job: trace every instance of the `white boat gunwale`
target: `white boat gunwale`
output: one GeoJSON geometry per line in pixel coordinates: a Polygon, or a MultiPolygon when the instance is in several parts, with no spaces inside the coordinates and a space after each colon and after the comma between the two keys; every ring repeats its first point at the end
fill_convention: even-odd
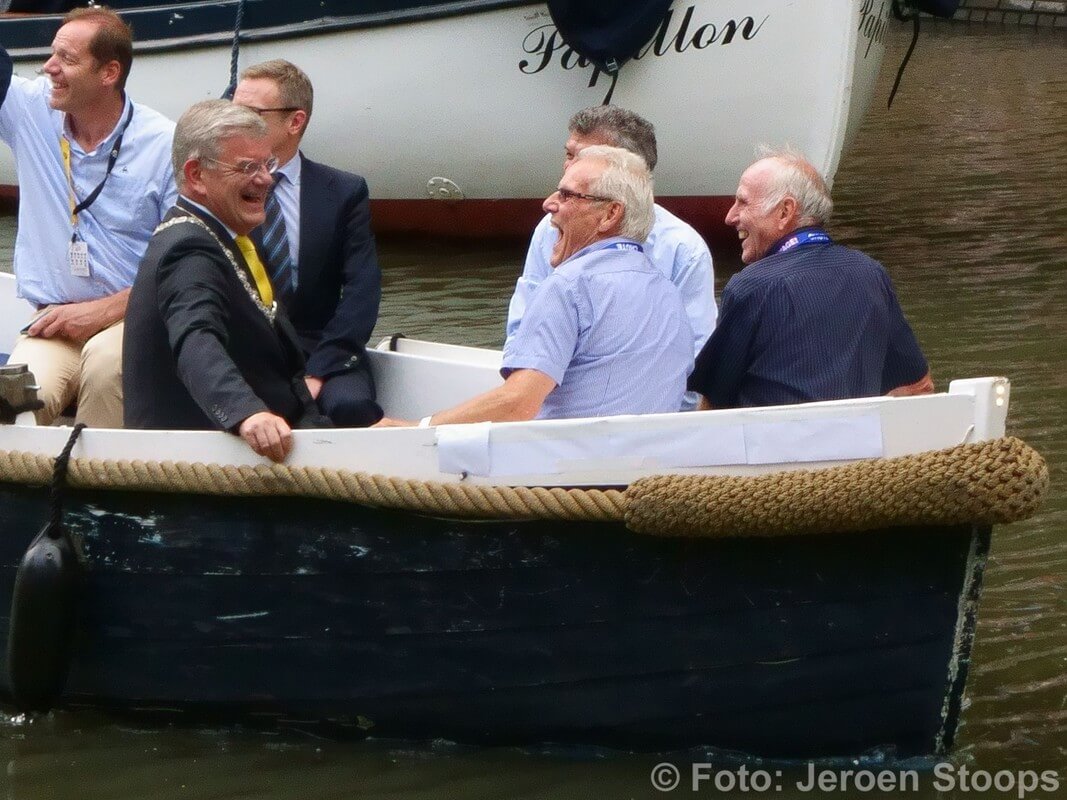
{"type": "MultiPolygon", "coordinates": [[[[799,437],[824,427],[877,418],[882,457],[900,456],[1004,436],[1011,385],[1005,377],[988,377],[952,381],[947,392],[908,398],[876,397],[781,406],[633,416],[445,426],[426,428],[295,430],[295,446],[288,463],[297,467],[327,467],[420,480],[518,486],[625,486],[639,478],[657,474],[755,475],[780,470],[836,466],[853,458],[805,459],[793,453],[789,460],[723,463],[721,457],[696,466],[664,466],[662,458],[643,458],[639,443],[667,439],[683,445],[695,435],[747,436],[746,431],[771,428],[799,437]],[[442,471],[440,443],[457,437],[483,436],[485,452],[510,453],[507,471],[487,474],[442,471]],[[626,439],[639,442],[632,456],[557,460],[555,469],[523,471],[515,468],[516,453],[526,454],[532,463],[552,465],[553,453],[626,439]]],[[[417,419],[500,384],[500,351],[398,338],[395,351],[388,351],[389,338],[368,352],[383,407],[389,416],[417,419]]],[[[253,453],[241,439],[228,433],[207,431],[89,430],[84,432],[73,453],[76,458],[257,465],[271,463],[253,453]]],[[[15,425],[0,427],[0,450],[59,454],[70,432],[66,427],[35,427],[31,414],[22,414],[15,425]]],[[[19,329],[30,317],[33,308],[16,297],[13,275],[0,274],[0,352],[9,352],[19,329]]],[[[783,453],[795,450],[788,441],[782,443],[783,453]]]]}

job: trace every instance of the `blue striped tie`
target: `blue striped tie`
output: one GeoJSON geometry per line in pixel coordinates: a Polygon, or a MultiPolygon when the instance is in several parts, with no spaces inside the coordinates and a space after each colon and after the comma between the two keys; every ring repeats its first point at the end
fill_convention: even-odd
{"type": "Polygon", "coordinates": [[[275,186],[269,193],[265,202],[265,210],[266,216],[262,236],[262,251],[265,255],[273,286],[280,299],[284,301],[290,299],[296,290],[296,272],[292,261],[287,231],[281,206],[276,194],[277,185],[283,176],[279,173],[274,176],[275,186]]]}

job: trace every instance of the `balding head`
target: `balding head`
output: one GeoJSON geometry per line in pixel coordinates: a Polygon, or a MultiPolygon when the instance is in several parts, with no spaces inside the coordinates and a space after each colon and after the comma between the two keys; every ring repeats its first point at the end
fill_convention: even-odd
{"type": "Polygon", "coordinates": [[[764,157],[750,166],[742,175],[735,198],[735,202],[726,217],[726,223],[736,228],[742,245],[742,261],[747,265],[764,257],[775,242],[801,227],[826,225],[832,211],[832,203],[826,183],[816,169],[797,152],[790,150],[764,151],[764,157]]]}
{"type": "Polygon", "coordinates": [[[775,151],[766,150],[762,152],[763,158],[755,164],[768,162],[770,181],[764,203],[765,210],[769,211],[787,197],[792,197],[797,203],[797,227],[816,226],[825,226],[831,217],[833,206],[829,190],[821,174],[798,152],[789,148],[775,151]]]}

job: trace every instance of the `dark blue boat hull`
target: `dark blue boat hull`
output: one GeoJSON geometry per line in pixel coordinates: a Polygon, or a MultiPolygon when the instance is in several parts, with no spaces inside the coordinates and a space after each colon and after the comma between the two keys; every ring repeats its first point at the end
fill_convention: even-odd
{"type": "MultiPolygon", "coordinates": [[[[940,754],[952,745],[973,633],[976,600],[990,531],[970,528],[901,530],[779,539],[685,540],[638,536],[619,526],[541,522],[456,522],[313,500],[71,492],[66,523],[83,541],[89,565],[64,703],[147,712],[172,710],[194,718],[325,723],[382,737],[437,738],[488,744],[559,742],[662,751],[702,745],[786,758],[849,756],[880,748],[901,757],[940,754]]],[[[6,530],[0,541],[0,641],[6,642],[11,593],[17,562],[47,513],[45,491],[5,485],[0,490],[6,530]]]]}

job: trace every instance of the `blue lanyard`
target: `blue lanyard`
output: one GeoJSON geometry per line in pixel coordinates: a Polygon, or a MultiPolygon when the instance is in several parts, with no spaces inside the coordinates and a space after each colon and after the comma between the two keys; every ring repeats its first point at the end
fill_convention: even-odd
{"type": "Polygon", "coordinates": [[[83,200],[75,205],[73,201],[75,200],[69,141],[64,136],[60,136],[60,146],[66,173],[72,196],[71,209],[72,220],[76,228],[78,214],[88,209],[97,199],[104,187],[117,162],[125,134],[132,120],[134,109],[132,101],[128,113],[113,147],[110,152],[105,174],[102,180],[90,194],[83,200]]]}
{"type": "Polygon", "coordinates": [[[632,240],[630,241],[620,241],[603,244],[599,246],[591,246],[588,252],[595,252],[601,250],[612,249],[617,250],[644,253],[644,249],[642,245],[632,240]]]}
{"type": "Polygon", "coordinates": [[[789,251],[797,247],[813,244],[826,244],[833,243],[831,239],[823,230],[803,230],[788,238],[770,254],[777,254],[789,251]]]}

